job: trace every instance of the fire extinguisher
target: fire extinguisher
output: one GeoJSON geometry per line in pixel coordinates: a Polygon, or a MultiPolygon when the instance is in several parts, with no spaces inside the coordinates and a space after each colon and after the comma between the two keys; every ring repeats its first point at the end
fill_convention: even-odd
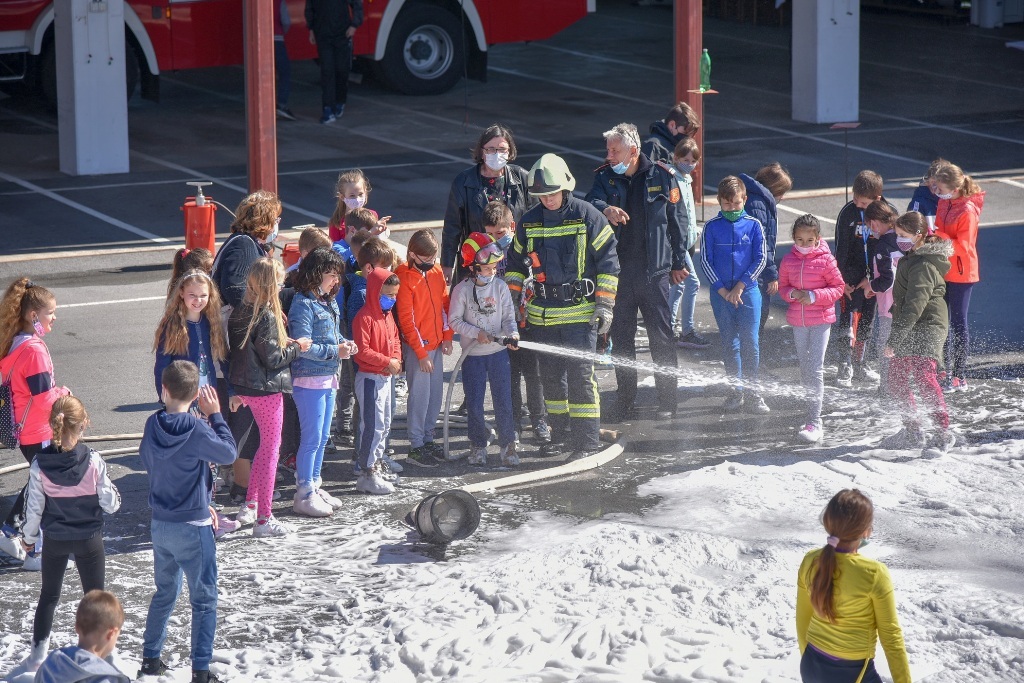
{"type": "Polygon", "coordinates": [[[186,249],[203,248],[215,253],[215,212],[217,207],[212,198],[203,194],[203,187],[213,184],[211,182],[192,181],[185,184],[196,188],[196,193],[194,197],[187,197],[182,209],[184,213],[186,249]]]}

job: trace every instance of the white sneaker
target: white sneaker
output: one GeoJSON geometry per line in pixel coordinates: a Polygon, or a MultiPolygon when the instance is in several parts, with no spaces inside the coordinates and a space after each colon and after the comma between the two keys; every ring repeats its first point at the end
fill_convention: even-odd
{"type": "Polygon", "coordinates": [[[391,472],[400,473],[404,471],[404,467],[399,463],[386,454],[381,458],[383,463],[387,465],[391,472]]]}
{"type": "Polygon", "coordinates": [[[19,561],[24,561],[26,557],[26,553],[20,542],[20,537],[9,537],[0,531],[0,550],[19,561]]]}
{"type": "Polygon", "coordinates": [[[33,645],[32,649],[29,655],[21,664],[19,668],[23,672],[36,672],[40,668],[47,657],[50,638],[48,637],[42,641],[33,645]]]}
{"type": "Polygon", "coordinates": [[[518,443],[514,441],[501,448],[500,455],[502,465],[511,467],[515,467],[520,464],[520,460],[517,454],[518,443]]]}
{"type": "Polygon", "coordinates": [[[356,490],[363,493],[378,495],[382,495],[394,493],[395,489],[394,484],[386,480],[377,469],[361,473],[356,482],[356,490]]]}
{"type": "Polygon", "coordinates": [[[279,537],[287,535],[295,532],[295,528],[290,525],[278,521],[275,517],[271,516],[267,520],[256,523],[253,528],[252,535],[255,538],[279,537]]]}
{"type": "Polygon", "coordinates": [[[218,526],[215,532],[215,538],[220,538],[241,528],[242,524],[229,516],[218,513],[218,526]]]}
{"type": "Polygon", "coordinates": [[[343,501],[333,496],[323,489],[321,488],[316,488],[315,491],[318,496],[333,509],[340,509],[343,505],[343,501]]]}
{"type": "Polygon", "coordinates": [[[810,443],[820,442],[823,437],[823,428],[813,423],[809,423],[799,430],[798,434],[801,439],[810,443]]]}
{"type": "Polygon", "coordinates": [[[248,503],[244,503],[239,509],[239,511],[235,517],[235,521],[242,526],[247,526],[252,524],[256,521],[257,513],[256,503],[252,503],[251,508],[248,503]]]}
{"type": "Polygon", "coordinates": [[[294,497],[293,502],[293,511],[297,514],[305,516],[318,518],[330,516],[333,512],[333,508],[328,504],[317,494],[313,488],[306,486],[299,488],[294,497]]]}
{"type": "Polygon", "coordinates": [[[468,455],[468,464],[476,466],[485,466],[487,463],[487,457],[488,455],[486,447],[473,449],[468,455]]]}
{"type": "Polygon", "coordinates": [[[22,566],[23,570],[28,571],[41,571],[41,552],[38,551],[32,554],[27,554],[22,566]]]}

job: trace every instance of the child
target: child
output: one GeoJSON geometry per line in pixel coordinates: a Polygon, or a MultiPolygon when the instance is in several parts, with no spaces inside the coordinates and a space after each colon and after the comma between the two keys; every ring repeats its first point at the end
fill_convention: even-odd
{"type": "Polygon", "coordinates": [[[935,175],[939,167],[950,163],[939,157],[932,162],[915,191],[908,206],[907,211],[916,211],[924,215],[929,227],[929,232],[934,232],[937,206],[939,199],[936,194],[935,175]]]}
{"type": "Polygon", "coordinates": [[[874,200],[888,201],[882,196],[883,178],[873,171],[863,170],[855,178],[852,185],[853,199],[844,206],[837,219],[835,233],[836,259],[846,284],[836,331],[833,337],[839,360],[839,369],[836,382],[839,386],[849,388],[854,380],[865,382],[878,382],[879,376],[864,363],[865,347],[875,310],[875,301],[866,296],[865,287],[870,279],[870,267],[876,241],[872,236],[864,215],[866,209],[874,200]]]}
{"type": "Polygon", "coordinates": [[[824,391],[823,364],[831,326],[835,321],[835,304],[843,295],[844,283],[836,262],[825,241],[821,239],[820,223],[813,215],[806,214],[795,220],[792,231],[795,246],[782,260],[779,270],[779,296],[788,303],[787,322],[792,326],[802,382],[810,400],[806,423],[797,434],[805,441],[815,443],[823,438],[821,411],[824,391]]]}
{"type": "Polygon", "coordinates": [[[170,298],[179,277],[186,273],[196,269],[208,274],[212,273],[214,258],[212,253],[204,248],[191,249],[183,248],[176,251],[172,263],[172,274],[168,284],[167,293],[170,298]]]}
{"type": "Polygon", "coordinates": [[[692,189],[692,174],[699,164],[701,154],[695,140],[685,136],[676,146],[673,153],[673,160],[682,201],[688,218],[687,250],[684,256],[685,268],[689,274],[681,283],[672,285],[670,292],[670,310],[672,330],[676,335],[676,343],[680,348],[707,349],[712,343],[696,331],[694,317],[697,296],[700,286],[700,282],[693,264],[698,238],[697,220],[692,189]]]}
{"type": "MultiPolygon", "coordinates": [[[[509,356],[511,371],[511,387],[512,413],[514,425],[518,428],[521,422],[523,403],[521,385],[525,382],[527,406],[535,440],[542,444],[551,442],[551,431],[547,421],[547,415],[540,373],[538,357],[534,351],[517,348],[509,356]]],[[[488,203],[483,212],[483,222],[488,235],[496,242],[502,253],[502,258],[495,263],[497,278],[503,280],[506,267],[505,258],[511,245],[515,229],[512,212],[506,204],[500,201],[493,201],[488,203]]],[[[528,327],[524,316],[522,332],[528,335],[528,327]]]]}
{"type": "Polygon", "coordinates": [[[156,355],[154,373],[157,397],[161,394],[161,379],[164,369],[174,360],[190,360],[200,369],[200,386],[210,385],[216,387],[217,382],[216,367],[227,360],[227,345],[220,315],[221,301],[217,290],[208,274],[199,270],[190,270],[177,279],[165,306],[165,311],[155,333],[154,348],[156,355]]]}
{"type": "Polygon", "coordinates": [[[945,345],[946,366],[948,370],[946,385],[951,391],[967,390],[965,372],[968,364],[970,340],[968,321],[968,312],[973,286],[980,280],[978,254],[976,245],[980,218],[984,202],[985,194],[974,180],[954,164],[945,163],[935,171],[935,185],[939,199],[936,216],[935,233],[944,239],[951,240],[953,251],[950,270],[947,274],[946,300],[950,322],[950,334],[945,345]]]}
{"type": "Polygon", "coordinates": [[[320,247],[331,248],[332,244],[331,240],[325,232],[320,228],[313,226],[302,229],[297,245],[299,253],[299,260],[294,264],[286,269],[285,286],[290,288],[293,284],[294,276],[297,271],[302,259],[313,250],[320,247]]]}
{"type": "Polygon", "coordinates": [[[292,339],[311,339],[311,345],[294,360],[291,367],[293,395],[299,413],[300,429],[300,443],[296,461],[297,489],[292,507],[296,513],[313,517],[328,517],[342,502],[321,489],[321,472],[324,450],[329,438],[335,394],[338,388],[339,361],[350,356],[355,349],[340,333],[340,312],[336,299],[344,269],[341,259],[333,250],[319,248],[310,253],[299,268],[295,286],[296,292],[288,314],[288,329],[292,339]]]}
{"type": "Polygon", "coordinates": [[[641,152],[654,162],[660,162],[671,163],[674,154],[673,150],[686,138],[694,138],[701,125],[695,110],[687,103],[681,101],[672,107],[664,119],[652,123],[650,127],[650,136],[642,145],[641,152]]]}
{"type": "Polygon", "coordinates": [[[759,322],[759,333],[763,333],[770,311],[770,297],[778,292],[778,271],[775,261],[775,250],[778,232],[778,204],[792,188],[793,183],[787,171],[776,161],[759,169],[753,178],[745,174],[739,176],[744,183],[748,197],[744,206],[746,213],[761,222],[764,229],[765,238],[766,265],[759,282],[762,299],[759,322]]]}
{"type": "Polygon", "coordinates": [[[161,379],[164,408],[147,419],[139,449],[141,460],[149,475],[149,506],[152,512],[151,533],[153,550],[155,591],[149,607],[143,639],[142,664],[138,676],[160,676],[168,670],[160,658],[167,632],[167,627],[180,591],[183,572],[187,579],[192,609],[192,683],[217,683],[219,679],[209,673],[217,616],[217,572],[215,538],[209,503],[213,479],[209,463],[229,465],[236,459],[236,446],[229,427],[222,416],[216,391],[209,385],[200,387],[198,368],[190,361],[176,360],[164,370],[161,379]],[[209,422],[192,415],[190,408],[197,399],[199,409],[209,422]]]}
{"type": "Polygon", "coordinates": [[[718,185],[719,214],[705,225],[701,243],[701,260],[705,275],[711,285],[711,305],[720,332],[726,372],[738,380],[733,392],[722,405],[725,410],[731,411],[746,407],[749,412],[764,414],[771,412],[762,397],[748,386],[758,379],[760,295],[757,280],[767,261],[763,229],[760,222],[746,214],[744,207],[746,196],[744,183],[737,176],[727,176],[718,185]]]}
{"type": "MultiPolygon", "coordinates": [[[[56,387],[52,362],[47,346],[41,339],[51,331],[56,320],[56,300],[52,292],[26,278],[20,278],[10,284],[0,304],[0,381],[10,384],[14,430],[23,457],[31,464],[35,455],[47,445],[52,437],[49,421],[51,407],[57,399],[70,393],[67,387],[56,387]]],[[[17,537],[24,522],[25,492],[24,488],[17,497],[0,531],[0,548],[13,557],[24,560],[23,569],[39,572],[41,561],[38,552],[25,556],[17,537]]]]}
{"type": "Polygon", "coordinates": [[[253,529],[253,537],[282,536],[293,531],[292,527],[277,521],[272,515],[271,506],[282,436],[283,414],[283,391],[291,388],[289,366],[302,350],[308,350],[311,344],[310,338],[289,340],[285,328],[278,291],[285,276],[280,262],[268,257],[260,259],[250,269],[247,290],[241,305],[235,308],[229,320],[229,334],[231,354],[229,381],[235,394],[231,399],[232,404],[246,404],[253,413],[259,432],[259,448],[255,455],[244,502],[235,520],[242,524],[256,523],[253,529]]]}
{"type": "Polygon", "coordinates": [[[865,211],[865,217],[873,235],[877,240],[872,261],[872,278],[864,289],[866,298],[875,298],[876,315],[871,327],[868,356],[878,358],[880,379],[879,395],[883,397],[887,396],[889,361],[882,352],[887,342],[892,325],[892,287],[896,267],[903,254],[899,247],[894,229],[897,219],[897,213],[887,202],[875,201],[870,204],[865,211]]]}
{"type": "MultiPolygon", "coordinates": [[[[365,207],[372,188],[368,180],[361,170],[355,169],[341,173],[338,178],[335,192],[337,203],[335,210],[329,222],[329,235],[332,242],[346,240],[354,231],[347,226],[347,215],[351,212],[365,207]]],[[[390,235],[387,223],[391,217],[379,218],[377,212],[367,209],[373,218],[372,232],[383,239],[387,239],[390,235]]]]}
{"type": "Polygon", "coordinates": [[[50,421],[53,438],[51,444],[38,453],[30,469],[23,543],[26,551],[32,551],[41,533],[46,540],[42,553],[42,584],[33,626],[32,652],[26,663],[27,670],[36,670],[46,657],[54,617],[70,556],[74,557],[84,593],[104,587],[105,561],[103,542],[103,513],[112,514],[118,510],[121,502],[119,492],[109,479],[103,459],[80,440],[88,424],[88,415],[80,400],[72,396],[62,396],[52,405],[50,421]]]}
{"type": "Polygon", "coordinates": [[[876,633],[881,642],[894,683],[911,683],[911,677],[902,631],[899,625],[892,581],[886,565],[858,554],[859,547],[866,545],[873,528],[873,506],[869,498],[856,489],[844,489],[832,497],[820,519],[829,535],[825,546],[806,555],[799,568],[796,613],[796,627],[799,647],[802,654],[800,670],[803,683],[882,683],[875,669],[876,633]]]}
{"type": "Polygon", "coordinates": [[[471,448],[468,464],[482,466],[487,464],[487,447],[490,431],[484,420],[484,392],[489,383],[497,427],[501,465],[515,467],[520,463],[517,453],[517,433],[511,401],[509,353],[498,340],[503,339],[519,339],[512,299],[507,284],[496,276],[498,263],[505,257],[499,245],[486,234],[475,232],[461,246],[463,267],[469,269],[470,275],[454,287],[451,296],[450,321],[452,329],[460,335],[460,343],[466,356],[462,366],[462,378],[468,411],[471,448]]]}
{"type": "Polygon", "coordinates": [[[396,301],[400,286],[400,278],[383,268],[374,268],[366,274],[366,301],[353,320],[353,341],[357,350],[354,357],[357,368],[354,385],[361,418],[360,431],[355,450],[359,472],[356,484],[356,490],[370,494],[389,494],[395,490],[385,465],[385,445],[389,435],[392,416],[392,379],[401,371],[401,345],[396,324],[390,312],[396,301]]]}
{"type": "Polygon", "coordinates": [[[443,459],[443,448],[434,443],[435,425],[440,413],[443,391],[443,355],[451,355],[453,333],[448,324],[449,292],[441,267],[437,264],[438,244],[431,230],[423,229],[412,234],[408,244],[408,263],[398,266],[396,273],[401,283],[396,307],[403,344],[404,363],[408,378],[407,416],[410,445],[409,462],[424,467],[435,467],[438,459],[443,459]]]}
{"type": "Polygon", "coordinates": [[[76,611],[75,628],[78,638],[78,645],[59,649],[50,655],[36,674],[35,683],[130,683],[130,678],[119,671],[114,664],[112,656],[124,622],[124,611],[119,601],[112,593],[101,590],[90,590],[80,602],[76,611]]]}
{"type": "Polygon", "coordinates": [[[927,223],[918,212],[908,212],[897,220],[895,230],[902,250],[908,253],[900,261],[893,286],[892,327],[884,353],[890,360],[888,390],[896,405],[906,408],[903,417],[904,429],[880,442],[880,448],[903,449],[924,446],[923,455],[934,455],[947,452],[955,443],[955,436],[948,430],[949,419],[941,387],[938,382],[937,369],[943,358],[943,346],[949,331],[949,317],[944,297],[947,285],[944,278],[950,269],[949,259],[954,252],[953,244],[935,235],[928,235],[927,223]],[[931,411],[933,430],[927,440],[923,435],[916,411],[914,388],[918,397],[931,411]]]}
{"type": "Polygon", "coordinates": [[[363,0],[306,0],[305,17],[309,32],[310,42],[317,46],[320,68],[323,113],[319,123],[330,124],[343,115],[347,99],[348,82],[353,53],[352,39],[363,20],[363,0]]]}

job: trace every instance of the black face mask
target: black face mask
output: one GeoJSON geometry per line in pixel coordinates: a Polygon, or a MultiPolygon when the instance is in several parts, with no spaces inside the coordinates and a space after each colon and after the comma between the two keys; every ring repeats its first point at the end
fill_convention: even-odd
{"type": "Polygon", "coordinates": [[[434,263],[425,263],[417,262],[413,265],[420,271],[425,274],[431,270],[434,266],[434,263]]]}

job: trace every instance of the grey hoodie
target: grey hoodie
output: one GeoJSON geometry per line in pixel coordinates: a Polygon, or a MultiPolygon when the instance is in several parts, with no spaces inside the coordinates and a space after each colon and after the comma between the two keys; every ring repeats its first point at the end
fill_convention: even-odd
{"type": "Polygon", "coordinates": [[[103,659],[91,652],[75,646],[71,646],[53,651],[47,658],[36,674],[34,683],[130,683],[131,679],[119,671],[112,663],[112,658],[103,659]]]}

